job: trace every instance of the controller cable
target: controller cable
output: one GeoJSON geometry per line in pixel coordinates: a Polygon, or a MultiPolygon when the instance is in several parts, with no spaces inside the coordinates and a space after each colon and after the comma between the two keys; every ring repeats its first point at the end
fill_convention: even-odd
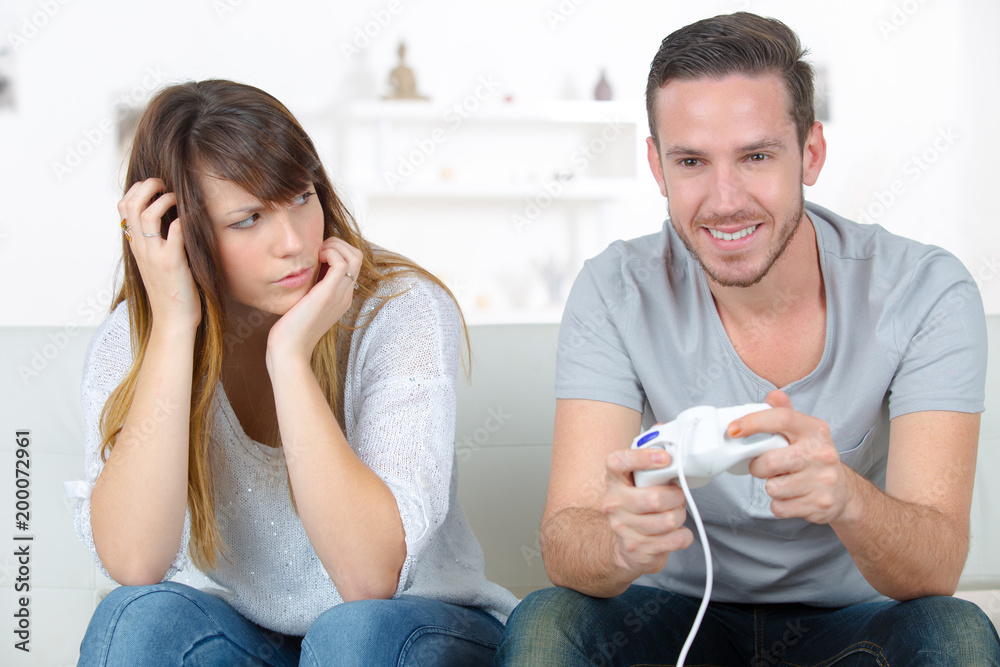
{"type": "Polygon", "coordinates": [[[713,585],[713,570],[710,549],[706,533],[701,518],[687,482],[683,464],[683,453],[690,430],[697,422],[688,424],[681,436],[680,446],[676,447],[678,475],[678,479],[691,515],[697,527],[704,554],[706,570],[705,589],[702,601],[686,640],[679,655],[676,667],[683,667],[687,655],[699,628],[707,608],[713,585]]]}

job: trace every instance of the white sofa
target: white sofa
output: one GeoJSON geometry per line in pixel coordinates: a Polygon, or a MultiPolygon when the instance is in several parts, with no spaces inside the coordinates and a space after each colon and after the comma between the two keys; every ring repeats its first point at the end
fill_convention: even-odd
{"type": "MultiPolygon", "coordinates": [[[[62,482],[82,477],[83,424],[78,394],[83,356],[93,330],[69,326],[61,328],[0,328],[0,406],[1,459],[9,465],[0,482],[0,500],[9,528],[0,535],[0,581],[4,592],[3,607],[11,629],[19,564],[13,555],[16,535],[32,535],[30,570],[30,655],[14,649],[10,629],[0,649],[0,665],[75,665],[79,643],[97,601],[114,584],[100,575],[73,532],[71,503],[64,496],[62,482]],[[15,528],[14,452],[16,430],[30,430],[30,527],[23,533],[15,528]]],[[[471,326],[474,362],[472,385],[461,381],[456,439],[460,477],[459,498],[484,549],[488,576],[520,596],[549,583],[540,557],[537,532],[546,491],[554,409],[553,386],[557,325],[556,324],[471,326]]],[[[1000,554],[1000,535],[994,518],[1000,510],[1000,496],[996,477],[1000,470],[1000,410],[989,410],[984,414],[973,513],[973,545],[961,583],[962,595],[975,600],[1000,623],[1000,554]]],[[[987,391],[987,405],[1000,404],[1000,365],[991,358],[987,391]]],[[[990,349],[1000,351],[1000,316],[989,318],[990,349]]]]}

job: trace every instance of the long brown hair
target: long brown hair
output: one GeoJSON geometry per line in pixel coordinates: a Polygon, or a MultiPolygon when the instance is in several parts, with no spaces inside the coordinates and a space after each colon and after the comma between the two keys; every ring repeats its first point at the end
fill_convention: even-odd
{"type": "MultiPolygon", "coordinates": [[[[357,312],[364,299],[380,294],[379,285],[400,270],[424,275],[454,296],[441,281],[405,257],[375,248],[361,235],[358,225],[333,188],[313,144],[297,120],[278,100],[258,88],[225,80],[209,80],[169,86],[151,99],[137,127],[123,190],[153,176],[164,181],[167,191],[176,193],[178,214],[183,218],[184,243],[192,275],[201,299],[202,318],[195,339],[189,444],[188,491],[192,538],[189,551],[195,564],[204,570],[215,566],[222,544],[215,515],[210,438],[214,412],[215,391],[221,374],[228,324],[225,308],[225,285],[213,226],[207,214],[199,178],[207,174],[230,181],[268,205],[285,205],[312,184],[324,212],[324,239],[335,235],[363,252],[363,259],[352,311],[357,312]]],[[[127,302],[134,360],[126,376],[106,402],[101,416],[102,456],[108,458],[128,414],[151,331],[152,313],[146,290],[128,242],[122,239],[124,279],[111,308],[127,302]]],[[[362,327],[394,293],[387,296],[361,322],[347,318],[332,328],[318,343],[311,358],[313,371],[338,421],[343,425],[342,380],[338,373],[337,346],[340,333],[362,327]]]]}

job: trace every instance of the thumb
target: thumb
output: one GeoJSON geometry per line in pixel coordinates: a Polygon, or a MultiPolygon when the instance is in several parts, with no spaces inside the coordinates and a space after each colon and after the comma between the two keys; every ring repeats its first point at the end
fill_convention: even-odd
{"type": "Polygon", "coordinates": [[[792,403],[789,397],[782,390],[774,390],[769,393],[766,398],[766,403],[774,408],[792,408],[792,403]]]}
{"type": "Polygon", "coordinates": [[[182,224],[181,220],[178,218],[171,222],[167,230],[167,236],[166,241],[167,245],[179,245],[182,250],[184,247],[184,238],[182,224]]]}

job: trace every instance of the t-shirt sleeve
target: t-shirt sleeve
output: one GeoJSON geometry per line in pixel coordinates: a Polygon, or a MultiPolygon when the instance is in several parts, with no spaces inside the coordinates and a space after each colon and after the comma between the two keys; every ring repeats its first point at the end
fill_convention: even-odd
{"type": "Polygon", "coordinates": [[[457,307],[442,288],[420,278],[402,295],[389,299],[364,330],[358,353],[361,376],[356,429],[351,443],[360,459],[384,481],[395,498],[405,533],[406,555],[396,595],[407,589],[410,574],[448,515],[452,489],[456,408],[456,378],[460,349],[461,325],[457,307]]]}
{"type": "MultiPolygon", "coordinates": [[[[101,447],[100,418],[106,401],[124,378],[131,366],[132,360],[128,313],[126,304],[122,302],[96,332],[90,344],[85,358],[81,394],[85,426],[84,480],[67,485],[77,501],[74,516],[75,529],[78,537],[91,554],[104,576],[111,578],[100,559],[94,542],[91,521],[91,493],[104,465],[100,451],[101,447]]],[[[187,561],[187,549],[190,537],[190,513],[186,512],[181,546],[163,580],[169,579],[185,567],[187,561]]]]}
{"type": "Polygon", "coordinates": [[[987,335],[984,310],[979,289],[969,272],[955,257],[939,248],[921,259],[915,268],[894,320],[894,338],[899,356],[899,362],[889,390],[890,418],[917,411],[938,410],[977,413],[984,410],[987,351],[987,335]]]}
{"type": "Polygon", "coordinates": [[[596,258],[585,263],[573,286],[564,311],[558,339],[555,394],[556,398],[596,400],[620,405],[642,412],[645,406],[645,396],[626,344],[629,315],[635,294],[628,286],[621,267],[621,259],[613,247],[596,258]]]}

